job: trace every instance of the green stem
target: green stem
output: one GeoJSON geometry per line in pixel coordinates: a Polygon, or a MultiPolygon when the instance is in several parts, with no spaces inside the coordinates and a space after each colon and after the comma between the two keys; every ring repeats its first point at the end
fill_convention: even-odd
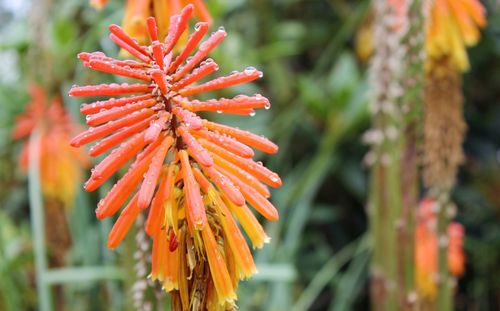
{"type": "Polygon", "coordinates": [[[34,247],[37,282],[38,305],[41,311],[48,311],[52,310],[52,297],[50,291],[50,287],[46,283],[45,276],[47,265],[45,238],[44,211],[40,180],[40,165],[39,161],[40,157],[40,132],[38,128],[33,131],[30,138],[29,171],[29,197],[31,217],[31,223],[34,247]]]}

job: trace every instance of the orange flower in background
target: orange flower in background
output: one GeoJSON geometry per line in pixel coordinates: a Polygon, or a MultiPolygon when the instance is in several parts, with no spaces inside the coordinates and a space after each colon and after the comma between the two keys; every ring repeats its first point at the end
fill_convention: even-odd
{"type": "MultiPolygon", "coordinates": [[[[415,272],[417,289],[422,297],[426,300],[432,301],[436,297],[437,289],[438,257],[437,215],[435,209],[435,200],[431,198],[426,198],[421,201],[418,212],[417,219],[417,224],[415,234],[415,272]]],[[[463,252],[463,245],[464,229],[462,225],[458,223],[451,223],[448,227],[447,233],[448,245],[448,267],[451,274],[456,277],[463,275],[465,267],[465,256],[463,252]]]]}
{"type": "Polygon", "coordinates": [[[147,27],[152,45],[142,46],[117,25],[110,26],[112,40],[137,60],[116,60],[99,52],[79,54],[85,66],[95,70],[140,80],[139,84],[106,84],[86,86],[72,86],[70,96],[131,96],[99,101],[82,105],[81,112],[86,115],[87,124],[93,127],[72,139],[72,146],[80,146],[103,138],[91,148],[90,155],[96,156],[114,148],[92,171],[91,177],[84,186],[87,191],[94,191],[132,159],[131,167],[99,203],[95,214],[100,219],[114,215],[128,201],[109,235],[108,246],[113,249],[121,242],[139,213],[150,207],[145,230],[153,239],[151,277],[162,282],[165,290],[173,294],[173,310],[184,310],[191,306],[198,306],[202,309],[219,310],[232,307],[235,303],[238,280],[250,277],[256,270],[251,253],[236,221],[243,227],[254,247],[262,247],[269,239],[247,204],[271,221],[278,220],[277,210],[268,200],[270,193],[266,185],[277,188],[282,184],[279,176],[258,162],[253,161],[254,152],[252,148],[271,154],[278,152],[278,147],[264,137],[239,129],[211,122],[200,117],[195,113],[201,111],[253,116],[254,109],[271,107],[269,101],[260,94],[202,101],[190,98],[194,95],[252,81],[261,78],[263,73],[251,67],[205,82],[198,82],[218,70],[218,65],[207,56],[227,35],[222,27],[201,42],[208,30],[208,22],[199,22],[183,47],[179,45],[179,40],[187,28],[195,6],[189,5],[173,16],[165,40],[158,35],[158,26],[155,18],[147,18],[147,27]]]}
{"type": "Polygon", "coordinates": [[[467,47],[475,45],[478,41],[480,37],[479,28],[486,27],[486,12],[481,3],[477,0],[434,0],[430,10],[426,43],[426,49],[428,56],[431,60],[438,60],[444,57],[449,57],[458,71],[465,71],[469,68],[469,64],[466,49],[467,47]]]}
{"type": "Polygon", "coordinates": [[[151,16],[155,17],[158,29],[158,36],[163,39],[167,34],[171,16],[178,15],[183,7],[189,4],[194,5],[194,13],[198,20],[212,24],[212,19],[203,1],[204,0],[127,0],[125,9],[125,13],[122,24],[123,28],[128,35],[137,39],[140,44],[149,44],[150,42],[146,23],[146,19],[151,16]]]}
{"type": "Polygon", "coordinates": [[[90,0],[90,6],[91,6],[96,9],[99,10],[103,9],[106,5],[108,1],[109,0],[90,0]]]}
{"type": "MultiPolygon", "coordinates": [[[[12,135],[15,140],[26,138],[37,128],[40,132],[40,170],[42,190],[46,198],[59,199],[66,207],[72,204],[77,187],[82,178],[81,167],[89,165],[89,160],[83,152],[70,147],[68,143],[72,134],[78,131],[78,127],[73,123],[64,109],[59,98],[53,98],[48,106],[46,105],[47,97],[44,91],[40,86],[32,85],[30,91],[32,100],[24,113],[18,116],[12,135]]],[[[20,166],[24,171],[28,170],[29,162],[30,144],[28,140],[24,145],[19,160],[20,166]]]]}

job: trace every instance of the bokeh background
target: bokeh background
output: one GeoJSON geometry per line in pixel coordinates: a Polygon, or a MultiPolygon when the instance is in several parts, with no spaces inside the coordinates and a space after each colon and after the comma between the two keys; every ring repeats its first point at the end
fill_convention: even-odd
{"type": "MultiPolygon", "coordinates": [[[[216,27],[223,24],[230,35],[212,55],[220,64],[222,73],[252,65],[264,71],[264,79],[256,84],[238,87],[234,92],[254,93],[258,90],[272,100],[272,110],[258,112],[253,118],[211,116],[267,136],[280,145],[280,153],[271,157],[259,156],[272,169],[280,173],[285,185],[273,193],[273,201],[280,211],[280,222],[265,224],[273,243],[254,253],[260,273],[250,281],[243,282],[239,290],[239,310],[366,310],[370,304],[368,297],[368,266],[371,249],[365,238],[366,229],[367,168],[362,164],[367,148],[360,137],[370,127],[368,73],[369,61],[363,53],[367,40],[362,30],[369,22],[369,0],[207,0],[216,27]]],[[[110,55],[118,55],[118,50],[107,38],[107,25],[120,22],[123,15],[123,0],[112,0],[101,12],[91,8],[87,0],[0,1],[0,310],[37,310],[36,272],[33,250],[41,240],[31,232],[28,178],[20,169],[18,159],[22,143],[13,141],[11,134],[17,115],[22,112],[30,100],[28,86],[35,80],[53,93],[63,95],[64,105],[76,122],[84,124],[78,112],[80,101],[66,95],[71,84],[103,81],[104,76],[83,69],[75,56],[80,51],[101,50],[110,55]]],[[[482,41],[469,51],[472,68],[464,77],[465,115],[468,127],[465,145],[466,157],[453,198],[458,207],[457,220],[465,226],[466,273],[459,281],[455,307],[460,310],[500,310],[500,4],[497,0],[482,1],[488,9],[488,27],[482,31],[482,41]]],[[[63,241],[49,249],[49,265],[62,270],[52,291],[57,310],[133,310],[134,288],[137,284],[134,256],[138,247],[132,233],[116,251],[106,249],[106,239],[113,220],[96,221],[93,210],[102,193],[85,193],[78,181],[76,199],[56,215],[46,215],[46,235],[59,237],[63,241]]]]}

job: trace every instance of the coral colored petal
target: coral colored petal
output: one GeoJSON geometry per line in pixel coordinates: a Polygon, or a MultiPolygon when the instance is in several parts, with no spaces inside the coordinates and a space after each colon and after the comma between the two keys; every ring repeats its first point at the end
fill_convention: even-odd
{"type": "Polygon", "coordinates": [[[172,90],[176,91],[185,87],[191,84],[200,80],[210,74],[218,70],[219,68],[218,64],[211,59],[207,59],[201,63],[199,67],[193,70],[192,73],[184,77],[183,79],[172,85],[172,90]]]}
{"type": "Polygon", "coordinates": [[[157,103],[156,99],[149,99],[143,101],[137,102],[120,107],[116,107],[91,115],[87,115],[86,119],[87,125],[94,126],[102,124],[122,117],[144,108],[148,108],[153,106],[157,103]]]}
{"type": "Polygon", "coordinates": [[[148,52],[141,46],[131,37],[119,26],[115,24],[113,24],[109,26],[109,28],[110,32],[124,42],[125,42],[131,47],[145,56],[149,56],[148,52]]]}
{"type": "Polygon", "coordinates": [[[170,117],[169,113],[165,111],[161,112],[160,113],[158,119],[152,122],[148,128],[145,132],[145,139],[146,143],[150,143],[156,140],[160,134],[170,117]]]}
{"type": "Polygon", "coordinates": [[[145,63],[149,63],[151,60],[149,57],[144,55],[144,54],[133,47],[114,34],[109,34],[109,38],[119,46],[128,52],[139,60],[145,63]]]}
{"type": "MultiPolygon", "coordinates": [[[[143,174],[147,171],[151,159],[155,153],[150,151],[148,154],[140,158],[140,154],[136,159],[136,160],[131,166],[127,173],[118,181],[108,193],[98,204],[96,211],[96,215],[99,220],[113,215],[127,199],[130,194],[138,185],[143,178],[143,174]]],[[[146,149],[143,153],[147,151],[146,149]]]]}
{"type": "Polygon", "coordinates": [[[133,198],[121,213],[110,232],[108,238],[108,248],[113,249],[117,247],[121,242],[126,235],[132,225],[135,221],[140,211],[137,205],[137,194],[133,198]]]}
{"type": "Polygon", "coordinates": [[[228,87],[249,82],[258,79],[262,77],[262,72],[252,68],[253,69],[247,69],[242,72],[237,72],[223,77],[219,77],[215,79],[199,85],[186,88],[180,90],[179,94],[183,96],[187,96],[219,89],[228,87]]]}
{"type": "Polygon", "coordinates": [[[149,34],[152,42],[158,40],[158,29],[155,18],[153,17],[148,17],[147,20],[147,25],[149,34]]]}
{"type": "Polygon", "coordinates": [[[127,162],[137,154],[145,145],[143,134],[138,134],[111,152],[107,157],[96,166],[93,170],[90,178],[84,186],[86,191],[94,191],[127,162]]]}
{"type": "Polygon", "coordinates": [[[215,123],[214,122],[204,121],[204,125],[210,130],[219,132],[230,136],[245,144],[255,148],[261,151],[270,154],[278,153],[278,146],[263,136],[259,136],[250,132],[235,128],[215,123]]]}
{"type": "Polygon", "coordinates": [[[199,117],[195,114],[189,111],[185,110],[180,107],[173,107],[172,111],[185,125],[187,127],[191,130],[198,130],[202,128],[203,124],[203,123],[200,117],[199,117]]]}
{"type": "Polygon", "coordinates": [[[197,230],[202,230],[205,226],[206,228],[207,218],[204,205],[201,197],[200,190],[199,186],[194,177],[189,160],[187,152],[181,149],[178,153],[181,162],[183,178],[184,182],[184,189],[186,204],[187,211],[186,212],[188,221],[191,221],[191,226],[197,230]]]}
{"type": "Polygon", "coordinates": [[[89,104],[85,104],[81,105],[80,110],[81,113],[86,115],[91,114],[97,113],[104,109],[111,109],[109,108],[124,106],[124,105],[149,99],[153,97],[151,94],[147,94],[143,95],[116,99],[113,98],[108,100],[102,101],[97,101],[89,104]]]}
{"type": "Polygon", "coordinates": [[[261,195],[254,189],[246,184],[235,176],[225,170],[221,169],[221,173],[229,178],[233,183],[239,187],[246,200],[263,216],[270,221],[277,221],[279,218],[278,212],[274,206],[265,198],[261,195]]]}
{"type": "Polygon", "coordinates": [[[248,172],[255,177],[261,181],[272,187],[276,188],[281,186],[281,180],[279,176],[275,173],[265,167],[261,164],[259,164],[250,159],[240,157],[234,154],[230,153],[224,149],[216,145],[205,140],[200,140],[201,145],[207,150],[216,154],[243,170],[248,172]]]}
{"type": "Polygon", "coordinates": [[[209,54],[213,48],[215,48],[227,35],[226,31],[220,29],[215,32],[205,41],[200,45],[198,50],[190,60],[173,75],[173,80],[178,81],[188,73],[209,54]]]}
{"type": "Polygon", "coordinates": [[[221,168],[226,170],[240,179],[248,185],[253,188],[262,195],[266,198],[270,198],[270,193],[268,188],[260,182],[253,176],[247,172],[241,169],[235,165],[215,154],[214,153],[213,158],[215,163],[215,167],[218,171],[221,168]]]}
{"type": "Polygon", "coordinates": [[[190,36],[185,46],[182,51],[175,60],[170,66],[167,73],[173,73],[184,61],[196,47],[208,30],[208,23],[201,22],[196,25],[195,32],[190,36]]]}
{"type": "Polygon", "coordinates": [[[261,95],[250,96],[239,95],[234,98],[230,99],[221,98],[223,99],[214,99],[206,101],[201,101],[195,100],[187,102],[183,102],[183,106],[189,110],[194,112],[201,111],[223,112],[240,111],[246,109],[250,109],[269,108],[270,106],[269,100],[261,95]]]}
{"type": "Polygon", "coordinates": [[[151,77],[141,70],[141,71],[134,69],[124,67],[109,63],[104,61],[91,59],[87,64],[89,68],[99,71],[131,78],[138,79],[149,82],[151,81],[151,77]]]}
{"type": "Polygon", "coordinates": [[[155,112],[148,109],[144,109],[138,112],[135,112],[130,115],[115,121],[113,121],[95,128],[91,128],[86,131],[81,133],[72,139],[70,143],[73,147],[78,147],[103,137],[108,135],[121,128],[129,126],[141,121],[151,116],[155,112]]]}
{"type": "Polygon", "coordinates": [[[98,143],[89,149],[89,155],[94,157],[98,156],[112,148],[127,139],[131,136],[147,128],[151,121],[154,120],[155,116],[150,116],[150,117],[139,122],[133,125],[128,127],[124,127],[121,131],[106,138],[102,140],[98,143]]]}
{"type": "Polygon", "coordinates": [[[188,131],[184,126],[179,126],[177,129],[177,133],[181,136],[183,141],[187,146],[189,153],[200,165],[204,166],[209,167],[213,165],[213,161],[210,155],[200,144],[188,131]]]}
{"type": "Polygon", "coordinates": [[[69,96],[113,96],[118,95],[150,92],[150,86],[146,84],[129,84],[131,85],[125,83],[120,85],[121,84],[102,84],[98,85],[78,86],[73,86],[69,92],[69,96]]]}
{"type": "Polygon", "coordinates": [[[193,5],[188,5],[183,8],[178,16],[174,16],[171,18],[171,22],[169,30],[166,38],[165,39],[165,53],[168,54],[174,47],[177,43],[182,34],[186,29],[188,25],[189,20],[193,12],[193,5]]]}
{"type": "Polygon", "coordinates": [[[228,198],[235,204],[239,206],[245,204],[245,199],[240,191],[233,183],[229,178],[222,174],[213,167],[202,167],[207,174],[210,178],[228,198]]]}
{"type": "Polygon", "coordinates": [[[217,144],[231,152],[239,156],[246,158],[250,158],[254,156],[253,150],[249,147],[228,136],[221,135],[217,133],[208,131],[208,130],[203,129],[196,131],[191,131],[191,134],[196,137],[205,139],[215,144],[217,144]]]}
{"type": "Polygon", "coordinates": [[[158,149],[155,156],[154,155],[152,159],[139,192],[138,204],[139,208],[143,209],[149,206],[155,190],[158,178],[159,178],[162,166],[165,158],[173,142],[173,138],[169,136],[170,137],[165,138],[158,149]]]}
{"type": "Polygon", "coordinates": [[[163,59],[164,59],[163,45],[159,42],[158,41],[154,41],[152,44],[152,48],[153,56],[158,66],[159,66],[161,70],[164,70],[165,66],[163,59]]]}

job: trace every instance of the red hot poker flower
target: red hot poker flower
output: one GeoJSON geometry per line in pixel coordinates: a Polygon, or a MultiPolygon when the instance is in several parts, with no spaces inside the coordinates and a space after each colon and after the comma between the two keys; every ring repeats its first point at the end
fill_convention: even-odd
{"type": "Polygon", "coordinates": [[[94,156],[112,150],[92,171],[91,177],[84,186],[87,191],[94,191],[132,159],[131,167],[99,203],[96,212],[99,219],[114,215],[129,200],[110,233],[108,244],[112,249],[119,244],[141,210],[150,207],[145,230],[153,239],[151,277],[163,281],[164,288],[173,294],[174,311],[193,305],[219,310],[221,306],[231,307],[236,299],[235,292],[239,279],[250,277],[256,270],[250,251],[236,221],[243,227],[254,247],[260,247],[269,240],[258,221],[248,208],[247,203],[270,221],[278,220],[278,212],[268,200],[270,193],[267,186],[278,187],[282,185],[278,175],[252,159],[254,148],[269,154],[277,153],[278,147],[266,138],[243,130],[208,121],[197,115],[197,111],[218,112],[242,115],[253,115],[255,109],[271,107],[268,99],[259,94],[251,96],[240,95],[229,99],[223,98],[203,101],[192,99],[192,95],[253,81],[263,76],[261,72],[252,67],[204,82],[200,80],[218,70],[218,65],[207,56],[227,35],[222,27],[201,42],[209,28],[206,22],[198,23],[184,46],[179,46],[178,41],[188,27],[188,22],[193,12],[193,5],[187,5],[179,14],[172,17],[170,27],[164,40],[158,36],[157,27],[154,17],[147,20],[148,29],[152,42],[150,46],[142,46],[116,25],[110,25],[110,38],[122,48],[130,53],[137,60],[117,60],[99,52],[78,54],[84,65],[95,70],[139,80],[139,83],[107,84],[84,86],[72,86],[70,96],[107,96],[130,95],[81,105],[81,111],[91,128],[74,138],[70,144],[77,147],[102,139],[90,148],[90,154],[94,156]]]}

